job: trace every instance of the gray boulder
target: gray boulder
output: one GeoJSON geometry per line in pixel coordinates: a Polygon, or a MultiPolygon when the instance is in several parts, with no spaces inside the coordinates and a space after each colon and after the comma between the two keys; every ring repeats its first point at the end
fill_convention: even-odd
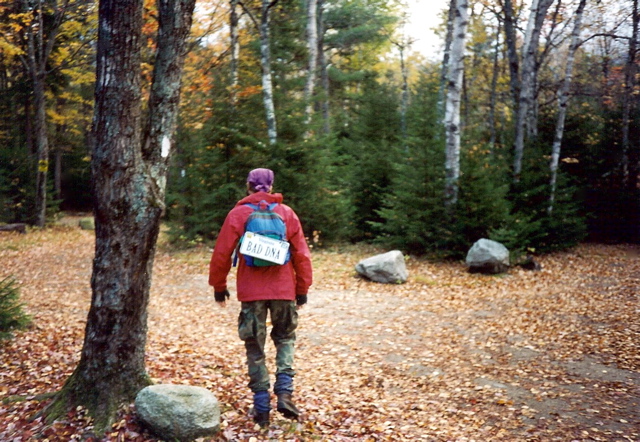
{"type": "Polygon", "coordinates": [[[136,412],[141,421],[145,425],[154,433],[163,439],[168,440],[190,441],[202,437],[211,436],[220,431],[220,410],[218,402],[215,396],[205,388],[193,386],[181,385],[160,384],[147,387],[140,391],[135,400],[136,412]]]}
{"type": "Polygon", "coordinates": [[[505,246],[498,242],[483,238],[474,243],[467,255],[466,259],[466,263],[469,267],[470,272],[475,273],[496,274],[506,272],[510,266],[509,255],[509,251],[505,246]]]}
{"type": "Polygon", "coordinates": [[[399,250],[395,250],[386,253],[367,258],[359,262],[355,267],[357,273],[375,282],[384,283],[403,283],[407,281],[408,275],[403,254],[399,250]]]}

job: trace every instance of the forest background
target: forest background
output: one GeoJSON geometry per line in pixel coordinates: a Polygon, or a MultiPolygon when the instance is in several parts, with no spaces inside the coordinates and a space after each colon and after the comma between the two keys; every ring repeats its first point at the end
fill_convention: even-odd
{"type": "MultiPolygon", "coordinates": [[[[276,170],[275,188],[298,213],[314,247],[338,241],[375,242],[416,254],[460,258],[474,241],[484,236],[502,242],[519,255],[563,249],[582,241],[635,242],[640,240],[637,56],[638,1],[469,1],[463,35],[462,74],[458,89],[459,124],[447,125],[447,107],[453,81],[451,68],[455,47],[456,6],[432,13],[441,15],[442,60],[428,59],[412,50],[413,39],[405,34],[406,4],[394,0],[224,1],[198,1],[185,65],[178,128],[169,172],[165,218],[174,241],[190,244],[213,240],[227,212],[243,194],[246,171],[258,166],[276,170]],[[458,150],[450,143],[457,130],[458,150]]],[[[61,211],[90,211],[92,206],[90,161],[92,150],[91,122],[96,63],[97,3],[90,1],[0,1],[0,222],[43,225],[61,211]]],[[[143,84],[150,85],[157,26],[156,2],[145,1],[143,84]]]]}

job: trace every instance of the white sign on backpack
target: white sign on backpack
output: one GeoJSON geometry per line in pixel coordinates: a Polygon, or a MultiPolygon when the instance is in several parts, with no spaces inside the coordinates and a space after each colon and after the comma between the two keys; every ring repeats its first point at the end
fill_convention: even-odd
{"type": "Polygon", "coordinates": [[[289,244],[288,242],[275,239],[252,232],[245,232],[241,245],[239,250],[241,254],[249,256],[282,265],[286,261],[289,244]]]}

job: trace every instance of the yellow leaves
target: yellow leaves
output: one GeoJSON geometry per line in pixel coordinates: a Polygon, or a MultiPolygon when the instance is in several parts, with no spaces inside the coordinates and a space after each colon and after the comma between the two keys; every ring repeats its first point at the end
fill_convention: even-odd
{"type": "Polygon", "coordinates": [[[8,26],[15,32],[19,32],[32,25],[35,18],[33,14],[29,12],[25,12],[21,13],[12,13],[8,14],[8,26]]]}
{"type": "Polygon", "coordinates": [[[23,55],[26,53],[18,46],[10,43],[3,39],[0,39],[0,53],[7,57],[8,60],[12,60],[16,56],[23,55]]]}
{"type": "Polygon", "coordinates": [[[262,91],[262,87],[258,85],[254,85],[256,86],[248,86],[239,90],[237,94],[237,97],[241,99],[242,98],[247,98],[261,93],[262,91]]]}

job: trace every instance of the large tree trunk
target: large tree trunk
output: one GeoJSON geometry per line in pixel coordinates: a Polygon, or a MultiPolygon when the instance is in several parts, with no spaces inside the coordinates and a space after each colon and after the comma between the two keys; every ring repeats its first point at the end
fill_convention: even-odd
{"type": "Polygon", "coordinates": [[[551,189],[548,208],[548,213],[552,214],[555,199],[557,180],[557,174],[565,123],[567,109],[569,98],[569,89],[572,78],[575,55],[580,44],[580,33],[584,8],[587,0],[581,0],[574,16],[574,25],[572,33],[571,42],[568,53],[564,79],[558,93],[558,112],[554,139],[550,164],[551,177],[550,184],[551,189]]]}
{"type": "Polygon", "coordinates": [[[270,38],[269,19],[270,10],[277,2],[277,0],[262,0],[261,15],[261,19],[259,28],[261,57],[262,77],[263,99],[266,115],[268,136],[270,144],[276,144],[277,140],[277,127],[273,91],[273,83],[271,69],[270,38]]]}
{"type": "Polygon", "coordinates": [[[313,112],[313,104],[312,100],[316,81],[316,76],[318,56],[318,38],[317,15],[317,0],[307,0],[307,44],[309,53],[308,58],[308,69],[306,82],[304,90],[305,110],[305,140],[311,136],[310,126],[313,112]]]}
{"type": "Polygon", "coordinates": [[[94,418],[96,431],[100,433],[109,427],[120,405],[131,402],[139,390],[150,383],[144,361],[147,327],[147,310],[152,269],[160,220],[164,207],[166,172],[177,115],[180,83],[186,42],[195,0],[158,0],[159,24],[157,50],[149,106],[149,117],[145,140],[141,135],[141,56],[142,0],[101,0],[99,11],[99,31],[97,61],[96,104],[94,118],[95,143],[92,161],[96,245],[91,284],[92,298],[80,362],[45,413],[50,421],[78,405],[86,407],[94,418]]]}
{"type": "Polygon", "coordinates": [[[533,0],[531,6],[529,19],[523,49],[522,63],[521,86],[515,124],[515,134],[513,170],[514,182],[519,182],[522,166],[526,127],[531,127],[526,118],[531,115],[531,108],[535,96],[536,66],[536,54],[538,47],[540,34],[544,16],[554,0],[533,0]]]}
{"type": "Polygon", "coordinates": [[[458,183],[460,172],[460,107],[464,66],[464,58],[466,34],[468,23],[468,5],[467,0],[455,0],[455,11],[451,15],[453,19],[452,32],[453,36],[447,69],[447,93],[445,103],[446,160],[445,165],[445,203],[450,207],[457,203],[458,195],[458,183]]]}

